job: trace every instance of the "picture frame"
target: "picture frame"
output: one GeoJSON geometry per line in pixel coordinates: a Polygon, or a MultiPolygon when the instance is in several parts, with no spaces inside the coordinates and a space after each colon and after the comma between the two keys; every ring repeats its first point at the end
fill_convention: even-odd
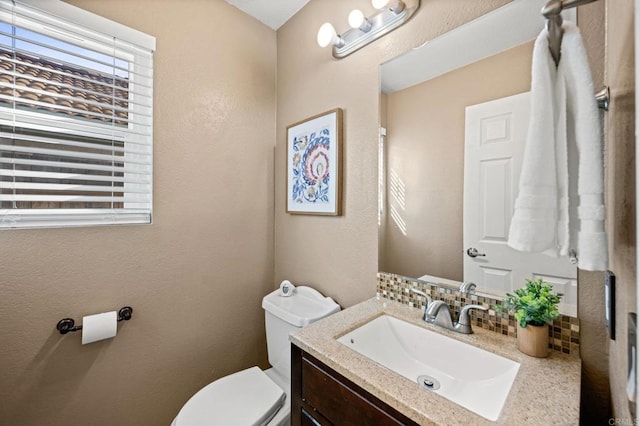
{"type": "Polygon", "coordinates": [[[341,108],[336,108],[287,126],[286,168],[286,212],[290,214],[340,216],[342,212],[342,156],[343,134],[343,112],[341,108]]]}

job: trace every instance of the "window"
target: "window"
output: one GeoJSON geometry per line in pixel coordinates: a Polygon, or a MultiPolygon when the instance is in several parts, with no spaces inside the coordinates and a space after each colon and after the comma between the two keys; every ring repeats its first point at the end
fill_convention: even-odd
{"type": "Polygon", "coordinates": [[[55,2],[54,12],[36,9],[26,4],[5,0],[0,0],[0,228],[56,227],[127,223],[151,223],[152,203],[152,128],[153,38],[60,2],[55,2]],[[72,15],[87,26],[77,25],[65,15],[72,15]],[[115,33],[134,34],[126,39],[115,33]],[[142,45],[130,40],[142,38],[142,45]]]}

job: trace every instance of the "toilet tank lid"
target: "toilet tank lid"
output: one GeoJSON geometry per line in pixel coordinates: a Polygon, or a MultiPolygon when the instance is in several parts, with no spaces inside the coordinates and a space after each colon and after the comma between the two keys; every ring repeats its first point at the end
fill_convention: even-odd
{"type": "Polygon", "coordinates": [[[297,286],[293,295],[287,297],[281,296],[278,289],[263,298],[262,307],[267,311],[292,325],[299,327],[305,326],[340,310],[340,306],[330,297],[326,297],[316,290],[306,286],[297,286]]]}

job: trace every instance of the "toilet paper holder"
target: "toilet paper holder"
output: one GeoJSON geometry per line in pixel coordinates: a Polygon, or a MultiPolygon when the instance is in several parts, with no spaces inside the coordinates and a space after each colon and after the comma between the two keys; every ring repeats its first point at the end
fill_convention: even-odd
{"type": "MultiPolygon", "coordinates": [[[[68,333],[82,330],[82,325],[75,326],[75,321],[71,318],[64,318],[59,321],[56,326],[57,330],[63,335],[68,333]]],[[[133,308],[128,306],[121,308],[118,312],[118,316],[117,321],[119,322],[124,320],[126,321],[130,320],[132,316],[133,308]]]]}

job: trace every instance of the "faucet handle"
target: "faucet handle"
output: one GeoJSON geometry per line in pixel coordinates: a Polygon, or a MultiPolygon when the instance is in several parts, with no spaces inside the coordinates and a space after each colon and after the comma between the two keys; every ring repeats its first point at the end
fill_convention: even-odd
{"type": "Polygon", "coordinates": [[[461,285],[459,291],[464,294],[469,294],[474,293],[477,287],[478,286],[474,283],[469,281],[463,281],[461,285]]]}
{"type": "Polygon", "coordinates": [[[426,293],[422,291],[415,288],[411,288],[411,292],[412,292],[415,294],[417,294],[426,298],[426,307],[428,307],[433,301],[431,297],[426,293]]]}
{"type": "Polygon", "coordinates": [[[462,309],[459,316],[458,323],[459,324],[465,326],[469,326],[470,324],[470,320],[469,311],[472,309],[476,309],[480,310],[487,311],[489,308],[479,305],[469,304],[471,305],[465,305],[462,309]]]}

